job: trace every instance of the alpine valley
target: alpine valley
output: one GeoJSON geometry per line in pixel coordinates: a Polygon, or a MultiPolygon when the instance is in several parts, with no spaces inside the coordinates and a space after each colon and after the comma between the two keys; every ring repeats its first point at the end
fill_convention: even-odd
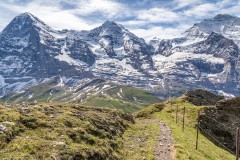
{"type": "MultiPolygon", "coordinates": [[[[40,100],[51,101],[67,98],[68,102],[78,102],[88,98],[89,93],[96,93],[104,95],[109,89],[118,88],[114,93],[119,99],[124,99],[122,91],[124,87],[130,90],[134,87],[147,90],[161,98],[165,97],[168,91],[171,95],[178,96],[187,90],[197,88],[206,89],[226,97],[233,97],[240,94],[239,88],[240,80],[240,53],[239,49],[240,45],[240,18],[229,15],[217,15],[211,19],[207,19],[199,23],[195,24],[177,37],[170,39],[155,38],[148,42],[132,33],[121,25],[112,21],[106,21],[100,26],[89,31],[84,30],[80,31],[72,30],[55,30],[33,15],[29,13],[22,13],[13,19],[0,34],[0,94],[4,102],[13,101],[19,102],[40,100]],[[42,96],[35,96],[42,90],[42,96]],[[25,97],[25,100],[19,100],[19,97],[25,97]],[[37,92],[33,89],[38,88],[37,92]]],[[[137,101],[137,95],[131,95],[133,100],[137,101]]],[[[141,96],[149,96],[148,92],[143,92],[141,96]]],[[[161,37],[161,33],[157,33],[156,37],[161,37]]]]}

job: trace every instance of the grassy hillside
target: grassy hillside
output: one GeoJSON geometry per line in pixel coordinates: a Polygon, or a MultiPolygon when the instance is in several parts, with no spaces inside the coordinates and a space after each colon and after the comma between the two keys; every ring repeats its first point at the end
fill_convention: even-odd
{"type": "Polygon", "coordinates": [[[91,106],[100,107],[113,108],[117,108],[125,111],[129,113],[131,113],[139,110],[153,103],[160,102],[160,100],[149,92],[145,91],[141,89],[125,86],[119,86],[119,85],[104,91],[96,95],[97,96],[92,96],[84,100],[83,104],[85,104],[91,106]]]}
{"type": "Polygon", "coordinates": [[[172,101],[173,105],[169,102],[152,105],[138,112],[137,117],[145,118],[148,117],[159,120],[165,121],[172,130],[173,136],[175,143],[176,159],[179,160],[187,160],[185,159],[194,160],[230,160],[235,159],[233,155],[223,149],[218,147],[209,140],[204,136],[200,133],[198,150],[195,149],[196,133],[196,127],[195,127],[197,120],[197,114],[198,110],[204,109],[204,106],[200,107],[197,107],[190,103],[186,101],[181,97],[172,101]],[[182,132],[182,119],[183,109],[184,105],[186,108],[186,117],[185,121],[186,123],[184,132],[182,132]],[[175,118],[176,113],[175,110],[178,105],[179,110],[178,117],[179,115],[178,125],[175,118]],[[161,110],[162,106],[164,108],[161,110]]]}
{"type": "Polygon", "coordinates": [[[41,102],[48,102],[51,98],[56,97],[60,95],[65,93],[68,89],[69,91],[69,87],[59,85],[58,79],[54,78],[42,83],[29,87],[22,91],[14,92],[10,94],[3,96],[1,99],[2,102],[13,103],[32,102],[36,101],[41,102]]]}
{"type": "Polygon", "coordinates": [[[110,108],[115,108],[123,110],[129,113],[139,110],[153,103],[159,102],[160,100],[149,92],[144,90],[128,86],[122,86],[114,83],[103,81],[105,80],[97,79],[82,82],[74,87],[70,87],[66,85],[63,85],[59,79],[55,78],[50,80],[28,88],[22,91],[13,93],[5,96],[1,98],[2,102],[12,103],[33,102],[54,102],[82,104],[89,106],[97,107],[110,108]]]}
{"type": "Polygon", "coordinates": [[[122,156],[119,150],[123,144],[122,135],[128,126],[134,122],[132,116],[122,112],[114,110],[86,107],[78,105],[43,104],[29,104],[27,105],[14,105],[8,106],[0,105],[0,159],[79,159],[122,159],[122,156]]]}

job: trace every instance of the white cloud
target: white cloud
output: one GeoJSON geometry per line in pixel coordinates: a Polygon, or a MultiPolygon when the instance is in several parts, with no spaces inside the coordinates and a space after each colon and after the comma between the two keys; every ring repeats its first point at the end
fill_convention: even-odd
{"type": "Polygon", "coordinates": [[[187,25],[179,25],[178,27],[172,28],[174,27],[169,27],[165,28],[160,26],[154,26],[147,29],[135,29],[137,28],[129,29],[129,30],[135,34],[143,38],[148,41],[154,38],[154,37],[166,39],[172,38],[178,36],[188,28],[191,26],[187,25]]]}
{"type": "Polygon", "coordinates": [[[141,10],[136,13],[138,13],[137,18],[137,19],[155,23],[164,22],[173,22],[180,18],[181,18],[178,14],[167,9],[161,8],[152,8],[148,10],[141,10]]]}
{"type": "Polygon", "coordinates": [[[149,25],[149,22],[142,20],[132,20],[128,21],[121,21],[117,23],[119,23],[126,27],[136,27],[134,28],[138,27],[141,27],[149,25]]]}
{"type": "Polygon", "coordinates": [[[237,5],[239,4],[238,0],[222,0],[217,3],[215,4],[221,8],[225,8],[237,5]]]}
{"type": "Polygon", "coordinates": [[[114,2],[116,1],[102,0],[93,0],[85,1],[87,0],[82,0],[75,5],[77,5],[77,9],[73,11],[75,14],[84,15],[90,15],[95,13],[99,13],[105,17],[109,18],[110,19],[120,17],[126,15],[129,11],[128,7],[122,3],[114,2]]]}
{"type": "Polygon", "coordinates": [[[173,9],[180,9],[181,8],[190,6],[200,4],[202,3],[202,0],[174,0],[174,3],[178,5],[173,9]]]}
{"type": "Polygon", "coordinates": [[[225,14],[229,14],[233,15],[238,16],[240,17],[240,11],[239,13],[240,7],[240,1],[239,3],[231,7],[227,8],[223,8],[221,11],[221,13],[225,14]]]}
{"type": "Polygon", "coordinates": [[[166,1],[166,5],[159,6],[157,2],[150,6],[150,0],[146,0],[137,2],[136,5],[129,5],[119,0],[56,0],[52,1],[46,0],[36,0],[26,1],[25,5],[23,1],[7,0],[0,3],[0,29],[3,29],[11,20],[13,18],[20,13],[25,12],[29,12],[33,14],[55,29],[64,29],[89,30],[102,24],[106,19],[115,20],[140,37],[147,38],[147,39],[155,37],[167,37],[170,35],[179,33],[185,30],[195,23],[199,22],[202,19],[214,17],[216,14],[223,13],[240,16],[239,7],[240,9],[240,4],[236,4],[236,0],[220,0],[216,3],[211,3],[211,1],[203,0],[174,0],[170,2],[166,1]],[[164,23],[164,27],[160,25],[164,23]],[[170,26],[176,26],[175,28],[170,26]]]}
{"type": "Polygon", "coordinates": [[[209,3],[205,3],[200,5],[195,6],[192,8],[183,12],[184,15],[187,16],[205,17],[214,16],[213,13],[217,11],[219,11],[219,9],[215,4],[209,3]]]}
{"type": "Polygon", "coordinates": [[[11,12],[11,16],[5,17],[0,17],[1,22],[3,22],[1,26],[6,26],[13,17],[20,13],[27,12],[31,13],[39,18],[47,24],[56,29],[61,29],[68,28],[66,29],[88,30],[92,29],[102,24],[101,18],[99,21],[92,20],[91,18],[83,18],[80,16],[89,16],[87,15],[99,12],[98,15],[102,15],[103,17],[110,18],[116,17],[120,15],[122,9],[124,9],[122,4],[110,1],[104,0],[91,0],[89,1],[83,0],[77,3],[73,1],[65,2],[74,4],[76,8],[70,9],[63,9],[60,5],[61,0],[53,1],[39,0],[37,1],[32,1],[25,5],[17,5],[14,3],[0,3],[0,14],[4,15],[6,13],[1,13],[1,10],[5,9],[11,12]]]}
{"type": "Polygon", "coordinates": [[[37,16],[45,22],[45,23],[49,25],[55,29],[69,29],[82,30],[86,30],[93,29],[93,28],[98,26],[102,24],[96,23],[90,23],[70,13],[61,11],[62,12],[55,12],[50,14],[46,14],[39,16],[37,16]]]}

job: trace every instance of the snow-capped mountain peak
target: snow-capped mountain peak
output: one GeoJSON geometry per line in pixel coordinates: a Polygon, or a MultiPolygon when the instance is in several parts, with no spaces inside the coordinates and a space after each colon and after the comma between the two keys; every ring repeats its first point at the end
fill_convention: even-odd
{"type": "Polygon", "coordinates": [[[23,32],[25,31],[26,32],[34,28],[38,30],[42,30],[49,31],[53,30],[52,28],[47,25],[42,21],[30,13],[26,12],[26,13],[19,14],[19,15],[15,17],[3,31],[2,33],[9,32],[7,33],[12,32],[21,34],[20,31],[23,32]]]}
{"type": "Polygon", "coordinates": [[[27,12],[25,13],[20,14],[13,19],[4,29],[1,34],[0,39],[4,39],[9,40],[9,43],[11,43],[11,41],[15,41],[18,39],[26,39],[24,40],[27,44],[27,41],[32,41],[30,40],[31,38],[34,42],[38,36],[42,44],[46,44],[47,45],[49,43],[48,39],[56,39],[60,37],[62,37],[64,36],[59,34],[61,34],[61,32],[53,29],[38,18],[33,15],[30,13],[27,12]]]}
{"type": "Polygon", "coordinates": [[[227,14],[219,14],[217,15],[213,18],[210,20],[217,21],[228,21],[240,19],[238,17],[227,14]]]}
{"type": "Polygon", "coordinates": [[[128,32],[127,28],[126,30],[122,25],[115,23],[117,22],[107,20],[106,22],[105,22],[100,26],[90,31],[90,35],[91,37],[96,36],[101,36],[99,37],[108,36],[113,36],[113,37],[117,36],[121,36],[126,32],[128,32]]]}
{"type": "Polygon", "coordinates": [[[15,17],[17,19],[22,19],[22,21],[24,21],[28,19],[31,19],[32,21],[39,22],[44,24],[44,22],[39,19],[32,14],[28,12],[23,12],[25,13],[22,13],[15,17]]]}
{"type": "Polygon", "coordinates": [[[102,25],[103,28],[115,28],[126,29],[121,25],[119,24],[114,21],[106,20],[108,21],[105,21],[102,25]]]}
{"type": "Polygon", "coordinates": [[[235,41],[239,47],[240,45],[240,18],[226,14],[219,14],[214,17],[215,18],[206,19],[203,21],[199,23],[194,24],[194,26],[184,32],[187,37],[196,38],[205,38],[210,34],[213,32],[215,32],[224,36],[235,41]]]}
{"type": "Polygon", "coordinates": [[[86,31],[63,30],[59,31],[53,29],[47,25],[42,21],[30,13],[23,13],[14,18],[4,30],[0,36],[0,96],[9,92],[21,89],[28,85],[36,84],[44,79],[56,76],[65,77],[73,82],[86,78],[96,77],[141,87],[146,88],[162,87],[160,91],[165,92],[167,85],[166,81],[172,81],[176,83],[176,91],[197,87],[214,89],[236,94],[237,92],[239,77],[240,59],[238,46],[235,44],[240,44],[240,23],[239,18],[228,15],[219,15],[196,24],[179,37],[171,39],[154,39],[149,45],[143,39],[138,37],[119,24],[113,21],[106,21],[100,26],[92,30],[86,31]],[[224,85],[230,86],[224,89],[224,85]]]}

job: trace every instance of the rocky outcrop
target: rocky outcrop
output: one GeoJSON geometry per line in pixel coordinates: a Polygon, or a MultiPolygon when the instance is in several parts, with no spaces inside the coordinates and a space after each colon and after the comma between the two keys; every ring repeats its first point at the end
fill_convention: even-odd
{"type": "Polygon", "coordinates": [[[206,105],[204,106],[214,105],[219,101],[223,99],[224,99],[224,97],[219,95],[216,95],[206,90],[198,89],[194,89],[196,90],[188,91],[184,94],[185,97],[184,98],[188,101],[197,106],[201,106],[206,105]]]}
{"type": "Polygon", "coordinates": [[[227,110],[235,112],[237,111],[240,116],[240,97],[235,97],[237,98],[234,98],[226,100],[222,100],[217,103],[217,107],[220,109],[227,110]]]}
{"type": "Polygon", "coordinates": [[[226,147],[230,150],[235,151],[235,145],[236,131],[237,127],[240,127],[240,97],[236,97],[236,98],[226,100],[222,100],[218,102],[217,101],[216,107],[213,107],[205,108],[203,113],[201,114],[200,119],[200,126],[202,129],[202,133],[204,134],[210,139],[214,142],[221,147],[225,146],[227,146],[223,148],[226,149],[226,147]],[[210,133],[213,136],[209,136],[210,133]]]}

